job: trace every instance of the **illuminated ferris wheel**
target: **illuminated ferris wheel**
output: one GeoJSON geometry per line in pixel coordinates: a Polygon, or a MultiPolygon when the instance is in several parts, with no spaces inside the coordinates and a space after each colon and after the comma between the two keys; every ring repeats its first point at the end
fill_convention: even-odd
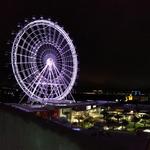
{"type": "Polygon", "coordinates": [[[64,100],[66,96],[70,93],[73,86],[75,82],[77,74],[78,63],[77,62],[77,57],[74,45],[66,32],[58,25],[49,20],[36,20],[29,23],[20,30],[16,36],[13,43],[11,57],[11,61],[14,75],[19,85],[26,94],[32,99],[41,103],[46,102],[54,102],[64,100]]]}

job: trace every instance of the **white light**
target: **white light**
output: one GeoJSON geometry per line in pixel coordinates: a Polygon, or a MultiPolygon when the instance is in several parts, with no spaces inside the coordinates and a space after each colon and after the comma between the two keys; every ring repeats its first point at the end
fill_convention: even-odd
{"type": "Polygon", "coordinates": [[[150,129],[146,129],[144,130],[143,131],[143,132],[150,133],[150,129]]]}
{"type": "Polygon", "coordinates": [[[133,114],[135,112],[132,110],[131,109],[130,114],[133,114]]]}
{"type": "Polygon", "coordinates": [[[91,109],[91,105],[87,105],[89,106],[86,106],[86,110],[90,110],[91,109]]]}
{"type": "Polygon", "coordinates": [[[54,63],[52,59],[50,58],[48,58],[46,62],[46,65],[50,67],[51,70],[54,63]]]}
{"type": "Polygon", "coordinates": [[[102,128],[105,130],[109,130],[109,127],[105,126],[102,128]]]}
{"type": "Polygon", "coordinates": [[[80,131],[82,129],[78,128],[71,128],[76,131],[80,131]]]}

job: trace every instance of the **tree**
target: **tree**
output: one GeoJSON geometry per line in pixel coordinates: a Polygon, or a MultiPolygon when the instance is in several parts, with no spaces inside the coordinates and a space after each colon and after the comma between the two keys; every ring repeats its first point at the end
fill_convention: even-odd
{"type": "Polygon", "coordinates": [[[104,109],[101,113],[103,116],[104,120],[107,120],[107,118],[109,114],[107,111],[107,110],[104,109]]]}
{"type": "Polygon", "coordinates": [[[122,127],[123,130],[124,125],[126,130],[126,126],[130,123],[125,119],[123,119],[121,123],[122,127]]]}
{"type": "Polygon", "coordinates": [[[133,128],[134,127],[135,128],[137,122],[139,122],[140,118],[137,118],[134,114],[132,121],[133,122],[134,122],[133,128]]]}
{"type": "Polygon", "coordinates": [[[108,119],[106,123],[108,125],[106,126],[112,127],[113,131],[115,126],[119,126],[119,123],[114,121],[115,120],[108,119]]]}
{"type": "Polygon", "coordinates": [[[144,121],[144,128],[146,125],[146,123],[149,118],[150,120],[150,116],[148,115],[143,115],[142,118],[144,121]]]}
{"type": "Polygon", "coordinates": [[[84,117],[80,115],[76,115],[75,118],[76,119],[78,120],[78,123],[81,127],[81,120],[85,119],[84,118],[84,117]]]}
{"type": "Polygon", "coordinates": [[[114,116],[117,120],[118,124],[119,122],[119,121],[122,116],[118,114],[114,116]]]}

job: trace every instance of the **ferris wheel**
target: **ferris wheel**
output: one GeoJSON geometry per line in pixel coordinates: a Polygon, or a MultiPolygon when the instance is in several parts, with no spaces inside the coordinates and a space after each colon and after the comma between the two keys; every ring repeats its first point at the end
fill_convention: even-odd
{"type": "Polygon", "coordinates": [[[41,103],[46,102],[59,102],[60,100],[64,100],[66,96],[70,93],[75,82],[77,75],[78,64],[77,61],[77,56],[74,45],[66,32],[59,25],[49,20],[40,19],[42,20],[36,20],[29,23],[20,30],[16,36],[13,43],[11,55],[11,61],[14,75],[19,85],[26,94],[32,99],[41,103]]]}

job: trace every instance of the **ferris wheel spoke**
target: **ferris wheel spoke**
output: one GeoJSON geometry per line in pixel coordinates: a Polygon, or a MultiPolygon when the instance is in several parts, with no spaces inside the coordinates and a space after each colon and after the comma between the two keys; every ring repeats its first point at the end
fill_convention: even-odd
{"type": "Polygon", "coordinates": [[[66,67],[71,69],[72,67],[73,69],[73,62],[63,61],[59,62],[58,60],[57,63],[60,67],[61,66],[66,67]]]}
{"type": "MultiPolygon", "coordinates": [[[[26,77],[23,79],[22,78],[23,81],[30,77],[40,71],[38,70],[34,71],[34,72],[30,74],[26,77]]],[[[42,68],[45,69],[45,68],[46,67],[42,68]]],[[[43,70],[42,69],[42,71],[43,71],[43,70]]],[[[39,72],[39,74],[40,74],[40,73],[39,72]]]]}
{"type": "MultiPolygon", "coordinates": [[[[61,84],[58,77],[57,82],[57,89],[59,93],[60,96],[62,92],[61,88],[62,84],[62,82],[61,84]]],[[[58,74],[56,68],[57,70],[56,66],[54,66],[54,70],[57,77],[60,75],[58,74]]]]}
{"type": "Polygon", "coordinates": [[[37,78],[43,74],[48,66],[46,64],[45,66],[41,71],[40,73],[39,71],[39,75],[38,73],[37,78]]]}
{"type": "MultiPolygon", "coordinates": [[[[48,68],[48,82],[52,83],[52,80],[50,68],[48,68]]],[[[52,86],[51,83],[50,86],[52,86]]]]}
{"type": "MultiPolygon", "coordinates": [[[[56,86],[54,86],[56,90],[55,89],[55,94],[56,94],[58,98],[59,94],[59,91],[57,87],[57,81],[55,80],[54,81],[54,84],[56,84],[56,86]]],[[[51,73],[53,78],[54,80],[55,79],[55,75],[54,74],[52,70],[51,73]]]]}
{"type": "Polygon", "coordinates": [[[62,57],[60,56],[61,57],[57,56],[57,61],[64,60],[65,59],[72,58],[72,55],[69,55],[65,56],[62,57]]]}
{"type": "Polygon", "coordinates": [[[48,67],[47,66],[47,70],[44,76],[46,81],[43,83],[41,83],[51,87],[52,85],[51,76],[51,72],[50,72],[48,67]]]}
{"type": "Polygon", "coordinates": [[[42,93],[41,88],[41,84],[40,83],[42,79],[42,77],[40,77],[38,81],[37,83],[36,81],[36,86],[32,88],[31,98],[32,97],[34,96],[32,95],[36,95],[40,97],[40,96],[42,93]]]}
{"type": "Polygon", "coordinates": [[[60,49],[60,48],[62,44],[66,39],[63,37],[63,38],[59,44],[57,48],[60,49]]]}
{"type": "Polygon", "coordinates": [[[69,70],[63,67],[62,69],[65,73],[65,71],[71,74],[72,76],[72,71],[69,70]]]}
{"type": "Polygon", "coordinates": [[[69,83],[65,78],[65,76],[64,78],[61,74],[61,78],[65,86],[63,87],[66,89],[68,87],[69,83]]]}
{"type": "MultiPolygon", "coordinates": [[[[58,77],[62,76],[61,75],[57,67],[56,66],[55,64],[54,67],[54,68],[58,77]]],[[[63,85],[61,84],[59,86],[61,93],[63,93],[63,90],[61,86],[63,85]]],[[[63,83],[62,80],[60,80],[61,82],[62,84],[63,83]]]]}
{"type": "Polygon", "coordinates": [[[40,73],[30,82],[28,87],[34,85],[36,81],[37,81],[41,74],[45,69],[45,66],[40,73]]]}
{"type": "MultiPolygon", "coordinates": [[[[64,72],[67,72],[70,73],[72,75],[72,71],[70,69],[73,69],[73,66],[69,66],[69,65],[63,65],[61,63],[58,63],[58,66],[60,66],[60,67],[63,66],[62,69],[64,72]],[[71,68],[69,69],[69,68],[71,68]],[[69,67],[68,66],[69,66],[69,67]]],[[[55,65],[56,68],[56,65],[55,65]]]]}
{"type": "Polygon", "coordinates": [[[62,64],[62,66],[73,69],[73,66],[68,65],[64,64],[62,64]]]}
{"type": "Polygon", "coordinates": [[[62,52],[67,46],[69,46],[67,42],[61,49],[62,52]]]}
{"type": "Polygon", "coordinates": [[[26,48],[25,48],[22,46],[18,44],[18,47],[30,53],[35,55],[35,53],[31,51],[26,48]]]}
{"type": "Polygon", "coordinates": [[[33,90],[32,95],[31,93],[31,98],[32,98],[35,92],[41,81],[41,76],[37,83],[34,89],[33,90]]]}
{"type": "Polygon", "coordinates": [[[59,53],[58,55],[57,53],[56,58],[57,60],[61,60],[62,58],[59,53]]]}
{"type": "Polygon", "coordinates": [[[34,83],[35,83],[36,81],[36,86],[35,87],[32,93],[32,97],[33,96],[35,92],[41,81],[42,77],[42,76],[44,73],[47,67],[46,65],[41,72],[40,72],[38,76],[34,83]],[[39,81],[38,79],[37,83],[36,80],[39,78],[39,81]]]}
{"type": "Polygon", "coordinates": [[[54,91],[55,90],[55,87],[54,86],[52,88],[50,94],[48,96],[49,99],[51,100],[52,99],[56,96],[54,95],[56,93],[54,91]],[[54,93],[54,94],[53,93],[54,93]]]}
{"type": "Polygon", "coordinates": [[[19,46],[25,47],[24,46],[26,43],[27,47],[30,47],[31,49],[35,48],[30,44],[29,45],[29,41],[28,43],[27,40],[22,37],[22,39],[21,39],[23,43],[23,44],[19,46]]]}
{"type": "Polygon", "coordinates": [[[47,91],[47,87],[44,86],[46,85],[41,85],[40,87],[41,91],[40,89],[40,93],[42,96],[42,98],[47,98],[48,94],[47,91]]]}
{"type": "MultiPolygon", "coordinates": [[[[27,47],[27,48],[30,47],[31,47],[32,50],[35,50],[35,45],[37,45],[42,42],[38,39],[38,37],[39,35],[34,36],[36,37],[32,37],[27,47]],[[30,46],[33,41],[33,46],[32,47],[30,46]],[[35,40],[36,39],[38,40],[35,40]]],[[[35,53],[34,54],[35,56],[35,53]]]]}
{"type": "Polygon", "coordinates": [[[31,44],[32,41],[35,41],[39,40],[37,37],[36,33],[35,35],[36,30],[33,30],[31,27],[31,33],[25,32],[25,33],[27,36],[26,40],[28,40],[29,38],[31,44]],[[31,35],[34,35],[34,37],[31,37],[31,35]],[[35,39],[36,37],[36,40],[35,39]]]}
{"type": "Polygon", "coordinates": [[[52,40],[55,45],[55,39],[56,31],[55,26],[54,24],[54,29],[53,40],[52,40]]]}
{"type": "MultiPolygon", "coordinates": [[[[70,52],[70,48],[64,51],[63,53],[62,49],[59,49],[59,52],[60,52],[61,58],[63,58],[63,57],[65,58],[70,56],[72,57],[72,53],[70,52]],[[70,54],[67,54],[69,52],[70,54]],[[67,56],[65,54],[67,54],[67,56]],[[65,55],[65,56],[64,56],[65,55]]],[[[59,54],[58,55],[56,55],[56,57],[59,57],[59,54]]]]}
{"type": "MultiPolygon", "coordinates": [[[[51,98],[53,98],[53,94],[52,94],[54,90],[54,86],[51,84],[50,83],[50,89],[51,89],[49,94],[48,96],[49,100],[51,98]]],[[[52,83],[52,80],[51,73],[50,69],[48,69],[49,73],[48,72],[49,78],[48,77],[49,81],[51,83],[52,83]]]]}
{"type": "MultiPolygon", "coordinates": [[[[40,42],[41,43],[40,39],[38,38],[39,34],[35,34],[36,31],[37,33],[37,30],[33,30],[31,27],[31,31],[33,31],[29,34],[28,32],[27,35],[30,40],[29,45],[31,42],[35,43],[39,43],[40,42]],[[34,36],[35,37],[31,37],[32,33],[34,36]],[[36,40],[35,41],[35,39],[36,39],[36,40]]],[[[34,48],[33,45],[32,48],[34,48]]]]}
{"type": "Polygon", "coordinates": [[[39,62],[40,63],[35,62],[17,62],[13,64],[42,64],[39,62]]]}
{"type": "Polygon", "coordinates": [[[42,33],[39,27],[40,26],[37,26],[38,36],[40,36],[41,41],[43,41],[43,38],[42,33]]]}
{"type": "MultiPolygon", "coordinates": [[[[36,90],[34,94],[38,95],[39,97],[44,96],[46,99],[46,93],[45,92],[47,91],[47,87],[44,87],[47,85],[41,84],[41,80],[38,86],[38,89],[40,90],[36,90]],[[37,91],[37,92],[36,93],[36,91],[37,91]]],[[[42,77],[42,76],[41,75],[41,77],[42,77]]]]}
{"type": "Polygon", "coordinates": [[[48,41],[51,42],[52,41],[51,38],[51,27],[49,27],[48,30],[48,41]]]}
{"type": "Polygon", "coordinates": [[[65,56],[63,54],[62,59],[65,59],[72,58],[72,54],[65,56]]]}
{"type": "Polygon", "coordinates": [[[63,61],[56,61],[59,63],[72,63],[74,61],[70,60],[71,61],[68,60],[64,61],[66,60],[61,60],[63,61]]]}
{"type": "MultiPolygon", "coordinates": [[[[54,86],[53,84],[50,84],[51,90],[50,94],[49,94],[48,98],[53,98],[54,86]]],[[[49,70],[49,74],[48,72],[49,78],[50,83],[53,83],[52,80],[52,75],[50,69],[49,70]]]]}
{"type": "Polygon", "coordinates": [[[33,70],[31,69],[38,67],[36,66],[32,67],[31,67],[24,69],[23,69],[17,72],[19,72],[19,73],[28,71],[29,70],[33,70]]]}
{"type": "Polygon", "coordinates": [[[68,86],[68,81],[67,83],[62,75],[60,75],[61,82],[63,82],[64,87],[63,85],[64,89],[65,90],[68,86]]]}
{"type": "MultiPolygon", "coordinates": [[[[49,67],[47,70],[47,82],[49,83],[50,82],[51,83],[51,72],[49,71],[49,67]]],[[[52,86],[50,83],[50,91],[49,89],[50,93],[48,95],[48,89],[47,90],[47,97],[50,98],[49,95],[50,94],[52,94],[52,86]]],[[[47,89],[48,87],[48,86],[47,84],[47,89]]]]}
{"type": "Polygon", "coordinates": [[[48,26],[41,28],[38,26],[37,25],[37,30],[39,33],[40,37],[42,41],[46,41],[44,40],[42,40],[46,37],[41,35],[45,35],[45,34],[41,32],[46,29],[47,27],[48,29],[48,26]]]}
{"type": "MultiPolygon", "coordinates": [[[[57,80],[57,83],[59,80],[59,83],[57,87],[59,92],[59,94],[60,96],[62,92],[63,93],[62,87],[61,89],[62,84],[60,84],[60,82],[59,78],[57,80]]],[[[54,70],[57,76],[58,77],[60,76],[60,73],[56,70],[58,70],[56,66],[54,64],[54,70]]]]}
{"type": "Polygon", "coordinates": [[[15,54],[18,56],[28,58],[37,59],[35,57],[26,55],[19,54],[15,54]]]}
{"type": "MultiPolygon", "coordinates": [[[[69,71],[69,68],[71,72],[73,69],[73,64],[69,64],[57,63],[58,66],[60,66],[60,68],[62,67],[68,69],[69,71]]],[[[59,67],[58,67],[58,68],[59,68],[59,67]]]]}
{"type": "Polygon", "coordinates": [[[66,53],[70,52],[70,49],[66,50],[65,52],[61,53],[61,56],[65,55],[66,53]]]}
{"type": "MultiPolygon", "coordinates": [[[[58,92],[57,94],[56,86],[53,86],[53,89],[52,89],[54,93],[54,95],[55,93],[58,98],[58,92]]],[[[53,77],[53,74],[52,75],[53,77]]]]}
{"type": "MultiPolygon", "coordinates": [[[[65,72],[63,71],[60,72],[64,74],[62,75],[64,75],[69,79],[72,77],[70,76],[65,72]]],[[[65,78],[65,77],[64,76],[64,78],[65,78]]],[[[67,80],[67,82],[68,82],[68,81],[67,80]]]]}
{"type": "Polygon", "coordinates": [[[43,25],[43,29],[45,37],[47,40],[48,41],[49,41],[47,35],[47,30],[46,29],[50,27],[46,26],[43,25]]]}
{"type": "Polygon", "coordinates": [[[55,64],[54,66],[60,77],[64,84],[67,85],[61,73],[56,66],[55,64]]]}
{"type": "MultiPolygon", "coordinates": [[[[38,29],[35,29],[32,27],[30,28],[32,32],[28,35],[32,36],[30,35],[34,34],[34,39],[35,37],[38,41],[40,39],[37,38],[38,34],[36,34],[37,30],[38,29]]],[[[32,37],[31,38],[32,40],[32,37]]]]}
{"type": "Polygon", "coordinates": [[[39,84],[38,81],[36,86],[38,87],[36,89],[34,88],[35,91],[33,91],[34,93],[32,94],[37,95],[40,97],[43,95],[45,98],[46,96],[47,92],[46,94],[47,89],[46,86],[45,88],[43,84],[41,84],[42,76],[40,81],[39,79],[39,84]],[[44,91],[45,89],[45,93],[44,91]]]}
{"type": "Polygon", "coordinates": [[[62,80],[65,86],[63,87],[66,88],[68,87],[68,81],[67,83],[65,79],[62,75],[61,77],[61,81],[62,80]]]}
{"type": "Polygon", "coordinates": [[[55,45],[58,46],[58,42],[60,38],[61,35],[58,31],[58,36],[56,40],[55,45]]]}

